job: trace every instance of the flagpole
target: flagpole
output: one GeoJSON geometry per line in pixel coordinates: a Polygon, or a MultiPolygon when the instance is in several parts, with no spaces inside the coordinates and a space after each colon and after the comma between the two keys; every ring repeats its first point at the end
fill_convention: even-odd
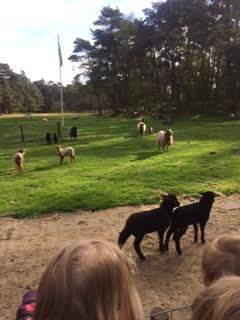
{"type": "Polygon", "coordinates": [[[64,117],[63,102],[63,92],[62,83],[62,79],[61,66],[59,66],[60,83],[60,101],[61,109],[62,123],[62,127],[64,127],[64,117]]]}
{"type": "MultiPolygon", "coordinates": [[[[64,118],[63,101],[63,96],[62,79],[62,73],[61,71],[62,63],[60,59],[60,55],[59,58],[59,70],[60,86],[60,101],[61,111],[62,123],[62,127],[64,127],[64,118]]],[[[60,54],[60,50],[59,35],[58,36],[58,44],[59,56],[60,54]]]]}

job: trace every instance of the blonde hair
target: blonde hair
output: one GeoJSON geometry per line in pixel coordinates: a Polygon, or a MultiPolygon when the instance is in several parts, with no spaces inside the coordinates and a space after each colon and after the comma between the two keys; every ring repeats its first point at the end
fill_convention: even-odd
{"type": "Polygon", "coordinates": [[[240,236],[235,235],[231,236],[221,236],[217,237],[214,241],[207,245],[203,253],[202,262],[202,267],[203,277],[205,285],[208,285],[219,278],[224,275],[236,275],[240,276],[240,236]]]}
{"type": "Polygon", "coordinates": [[[234,276],[226,276],[213,283],[211,286],[207,287],[198,295],[193,304],[192,309],[192,316],[191,320],[240,320],[240,277],[234,276]]]}
{"type": "Polygon", "coordinates": [[[115,246],[107,242],[95,240],[91,240],[78,243],[64,248],[57,255],[49,264],[40,281],[36,310],[34,320],[70,320],[74,319],[89,320],[136,320],[142,317],[142,306],[131,275],[129,263],[123,252],[115,246]]]}

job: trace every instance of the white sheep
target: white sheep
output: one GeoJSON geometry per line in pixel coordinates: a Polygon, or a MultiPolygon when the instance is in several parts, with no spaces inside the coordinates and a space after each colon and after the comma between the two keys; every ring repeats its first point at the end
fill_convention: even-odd
{"type": "Polygon", "coordinates": [[[16,153],[14,157],[14,161],[16,165],[16,168],[20,174],[21,173],[23,172],[23,166],[24,158],[25,150],[23,149],[19,149],[17,153],[16,153]]]}
{"type": "Polygon", "coordinates": [[[42,118],[43,123],[44,122],[48,122],[48,118],[42,118]]]}
{"type": "Polygon", "coordinates": [[[71,157],[70,158],[71,163],[74,162],[75,158],[75,152],[73,148],[72,147],[68,147],[64,148],[57,146],[56,148],[58,156],[59,154],[60,160],[60,164],[62,164],[65,156],[71,157]]]}
{"type": "Polygon", "coordinates": [[[141,137],[146,133],[146,129],[147,129],[146,125],[144,121],[142,121],[137,124],[137,129],[138,135],[142,136],[141,137]]]}
{"type": "Polygon", "coordinates": [[[162,130],[157,133],[157,144],[159,148],[160,149],[164,151],[165,151],[166,148],[168,152],[168,147],[173,144],[173,133],[171,129],[165,130],[167,131],[162,130]]]}

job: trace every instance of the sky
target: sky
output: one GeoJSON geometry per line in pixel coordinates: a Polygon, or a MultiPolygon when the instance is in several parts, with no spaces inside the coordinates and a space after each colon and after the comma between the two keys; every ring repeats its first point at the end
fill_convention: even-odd
{"type": "Polygon", "coordinates": [[[77,66],[72,64],[68,59],[72,52],[73,48],[73,41],[78,37],[90,40],[90,29],[93,23],[97,18],[102,7],[109,5],[114,8],[117,7],[125,14],[133,14],[137,17],[142,16],[142,8],[150,7],[153,0],[2,0],[0,14],[0,63],[8,63],[15,72],[25,71],[26,75],[32,80],[38,80],[43,78],[47,81],[51,80],[55,82],[59,82],[59,73],[57,49],[57,36],[59,33],[62,54],[63,58],[62,79],[64,84],[70,83],[77,72],[77,66]]]}

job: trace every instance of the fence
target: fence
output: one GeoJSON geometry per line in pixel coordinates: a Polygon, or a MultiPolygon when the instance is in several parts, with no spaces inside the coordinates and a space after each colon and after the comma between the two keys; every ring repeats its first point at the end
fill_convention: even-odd
{"type": "Polygon", "coordinates": [[[24,144],[32,142],[45,142],[45,137],[47,132],[50,132],[51,134],[56,133],[59,139],[60,140],[66,139],[69,135],[69,131],[73,124],[72,123],[65,127],[61,128],[60,122],[55,119],[51,119],[45,122],[39,119],[33,119],[29,118],[29,119],[20,120],[16,119],[15,121],[0,121],[0,143],[4,145],[7,144],[20,144],[18,143],[24,144]]]}
{"type": "Polygon", "coordinates": [[[191,305],[189,304],[190,305],[186,305],[178,307],[165,310],[161,308],[154,308],[148,316],[144,317],[144,320],[186,320],[190,319],[191,315],[191,305]]]}

